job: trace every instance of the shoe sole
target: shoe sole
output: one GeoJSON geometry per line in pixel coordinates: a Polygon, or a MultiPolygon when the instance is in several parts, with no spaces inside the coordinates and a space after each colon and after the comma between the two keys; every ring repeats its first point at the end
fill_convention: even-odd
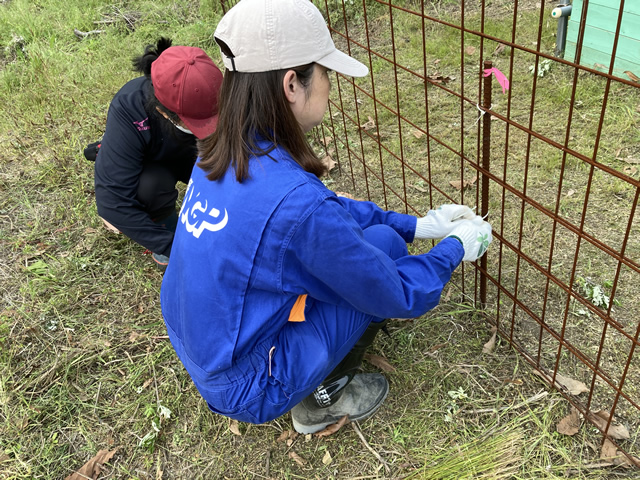
{"type": "MultiPolygon", "coordinates": [[[[296,432],[306,435],[307,434],[313,434],[321,431],[333,424],[338,422],[329,422],[320,424],[306,425],[301,424],[292,416],[293,425],[296,432]]],[[[349,416],[349,422],[364,420],[372,416],[381,407],[389,392],[389,386],[387,382],[386,389],[382,398],[374,408],[367,412],[355,417],[349,416]]]]}

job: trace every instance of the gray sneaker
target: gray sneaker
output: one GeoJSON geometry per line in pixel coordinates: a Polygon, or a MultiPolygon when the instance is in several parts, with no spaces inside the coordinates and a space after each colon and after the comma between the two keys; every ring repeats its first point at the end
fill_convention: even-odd
{"type": "Polygon", "coordinates": [[[153,260],[156,264],[159,269],[164,272],[166,269],[169,261],[169,257],[164,255],[153,253],[152,254],[152,258],[153,260]]]}
{"type": "Polygon", "coordinates": [[[364,420],[374,414],[387,396],[389,389],[389,385],[385,377],[377,372],[367,374],[356,374],[351,382],[345,387],[342,395],[333,405],[324,408],[307,406],[307,402],[302,402],[294,407],[291,411],[294,429],[299,433],[304,434],[316,433],[339,421],[344,415],[348,415],[350,421],[364,420]]]}

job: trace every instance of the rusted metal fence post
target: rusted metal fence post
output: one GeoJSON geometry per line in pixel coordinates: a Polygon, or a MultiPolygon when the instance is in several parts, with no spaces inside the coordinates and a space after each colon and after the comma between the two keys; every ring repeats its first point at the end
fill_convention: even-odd
{"type": "MultiPolygon", "coordinates": [[[[491,129],[491,116],[490,112],[492,105],[492,75],[488,75],[484,77],[483,96],[482,135],[482,167],[487,173],[490,169],[491,129]]],[[[482,255],[480,262],[480,300],[482,308],[486,308],[487,294],[487,278],[485,272],[487,272],[487,255],[482,255]]],[[[481,175],[481,203],[479,215],[484,216],[488,214],[489,196],[489,177],[483,173],[481,175]]],[[[493,63],[489,60],[484,60],[484,71],[490,70],[493,63]]]]}

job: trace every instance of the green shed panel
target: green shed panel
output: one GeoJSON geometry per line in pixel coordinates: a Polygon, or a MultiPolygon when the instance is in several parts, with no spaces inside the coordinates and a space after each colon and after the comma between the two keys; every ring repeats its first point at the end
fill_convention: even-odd
{"type": "MultiPolygon", "coordinates": [[[[613,60],[612,55],[614,40],[621,4],[621,0],[589,0],[586,15],[586,23],[581,52],[580,64],[607,73],[613,60]]],[[[613,72],[614,75],[629,79],[629,75],[625,74],[627,70],[640,78],[640,0],[626,0],[624,3],[622,19],[613,72]]],[[[572,0],[572,14],[568,22],[564,58],[571,61],[575,61],[578,37],[584,0],[572,0]]]]}

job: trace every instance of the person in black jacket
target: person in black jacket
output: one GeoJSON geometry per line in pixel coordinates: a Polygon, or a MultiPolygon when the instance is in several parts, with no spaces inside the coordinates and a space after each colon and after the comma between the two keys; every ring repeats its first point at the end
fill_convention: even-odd
{"type": "Polygon", "coordinates": [[[120,232],[151,251],[154,260],[163,271],[169,260],[177,220],[176,203],[178,196],[177,181],[188,182],[197,155],[196,138],[202,139],[214,132],[217,124],[217,108],[218,92],[224,76],[203,50],[194,47],[171,46],[171,40],[162,38],[156,44],[147,46],[143,54],[133,60],[134,69],[144,75],[128,82],[117,93],[110,104],[104,136],[101,141],[86,148],[85,157],[95,160],[95,191],[98,214],[111,230],[120,232]]]}

